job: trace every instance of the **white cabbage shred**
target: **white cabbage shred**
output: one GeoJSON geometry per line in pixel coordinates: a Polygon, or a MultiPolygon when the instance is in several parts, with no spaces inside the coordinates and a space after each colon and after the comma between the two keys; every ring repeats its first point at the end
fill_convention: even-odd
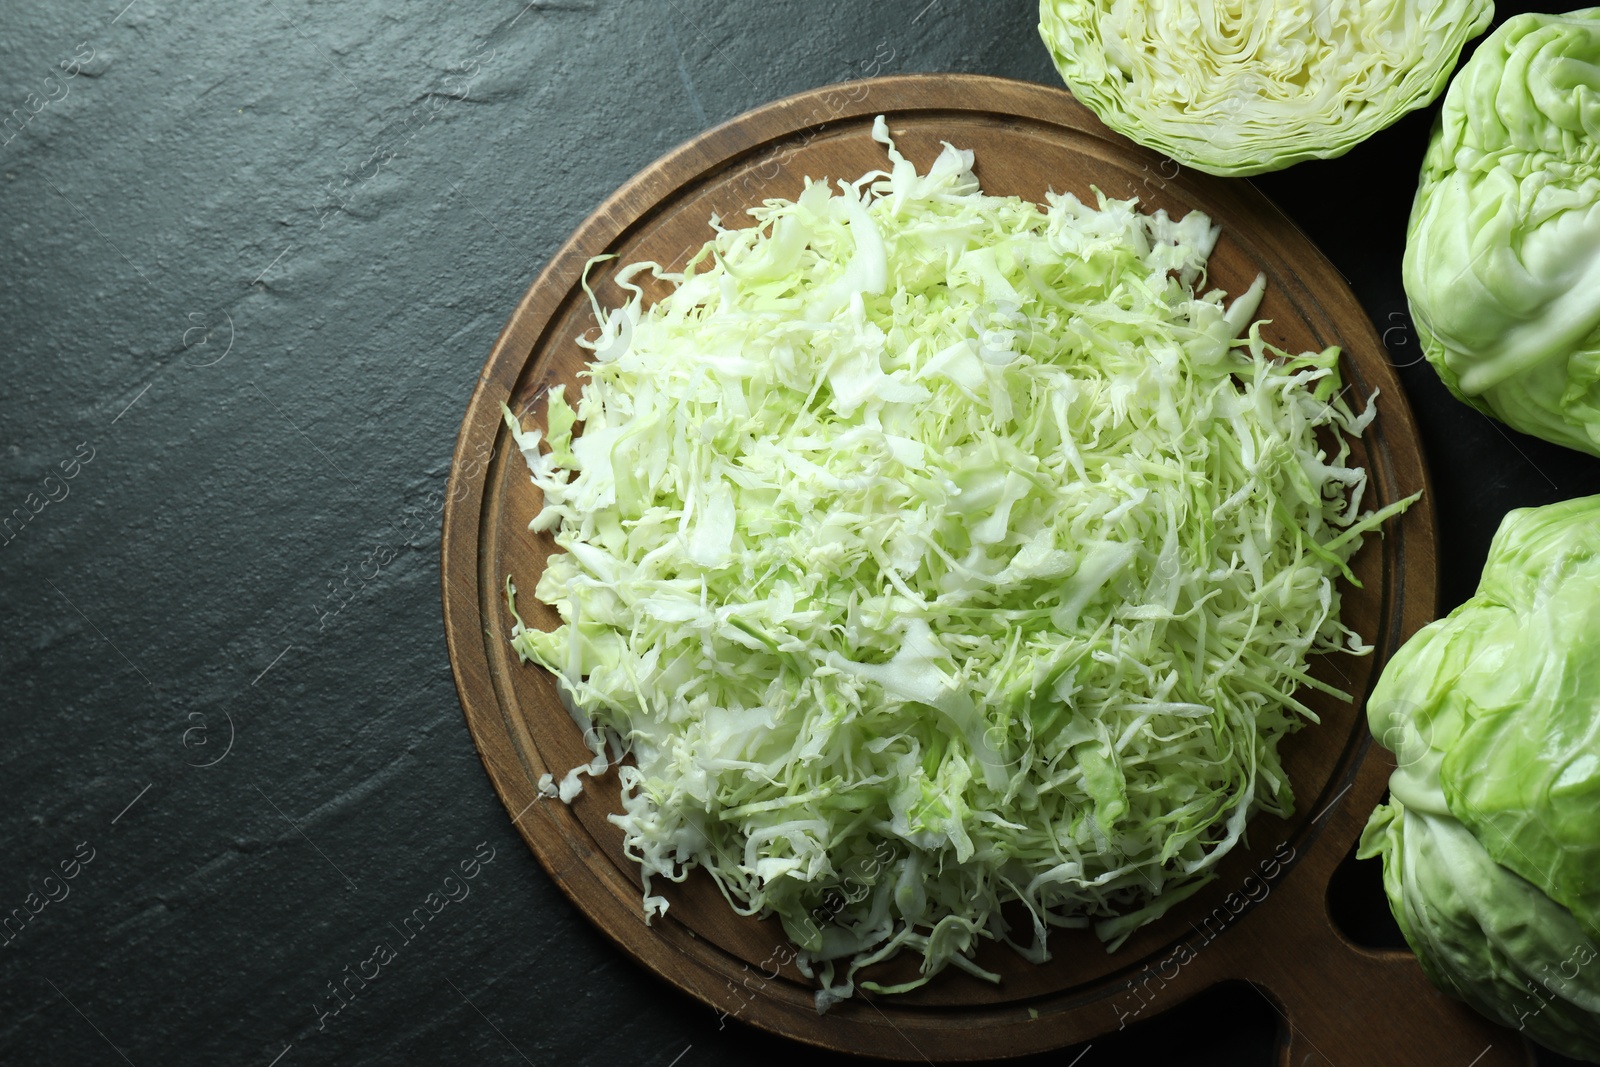
{"type": "Polygon", "coordinates": [[[1204,215],[1140,214],[1135,201],[1050,194],[1045,205],[981,193],[970,153],[947,146],[926,175],[903,158],[877,120],[891,168],[751,209],[752,226],[717,230],[681,275],[644,262],[619,270],[628,303],[604,310],[578,407],[552,388],[544,433],[506,418],[544,499],[532,529],[552,532],[557,546],[535,592],[565,623],[551,633],[516,625],[515,650],[553,672],[595,758],[540,790],[570,802],[586,775],[618,768],[625,811],[613,816],[644,876],[646,916],[667,910],[651,881],[705,869],[739,913],[777,916],[818,988],[819,1011],[854,991],[860,969],[909,949],[921,957],[919,977],[874,991],[913,989],[950,965],[993,980],[973,959],[981,941],[1002,941],[1036,962],[1046,959],[1049,928],[1090,926],[1112,947],[1203,884],[1258,810],[1288,815],[1293,803],[1276,744],[1313,714],[1296,697],[1310,652],[1367,647],[1338,620],[1339,579],[1363,534],[1397,509],[1359,515],[1366,473],[1349,465],[1347,437],[1367,424],[1341,401],[1336,349],[1293,356],[1266,345],[1252,321],[1264,281],[1228,307],[1220,290],[1198,294],[1218,231],[1204,215]],[[671,289],[652,304],[633,280],[645,271],[671,289]],[[1029,919],[1020,930],[1001,916],[1010,901],[1029,919]]]}

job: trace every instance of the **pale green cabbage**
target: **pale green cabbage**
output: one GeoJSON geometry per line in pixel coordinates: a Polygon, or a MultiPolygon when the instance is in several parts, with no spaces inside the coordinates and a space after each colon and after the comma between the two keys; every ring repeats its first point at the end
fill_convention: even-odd
{"type": "Polygon", "coordinates": [[[593,762],[541,787],[566,801],[630,747],[635,763],[620,765],[626,852],[643,866],[647,917],[667,907],[651,883],[704,867],[740,913],[776,915],[820,985],[819,1008],[853,992],[857,969],[908,948],[923,958],[918,985],[949,964],[992,979],[971,959],[981,940],[1001,940],[1042,961],[1049,927],[1090,925],[1112,946],[1202,885],[1257,811],[1287,814],[1293,802],[1276,744],[1311,714],[1296,697],[1310,651],[1366,646],[1338,621],[1339,579],[1363,535],[1394,510],[1361,515],[1366,473],[1350,465],[1347,438],[1370,422],[1343,403],[1335,349],[1294,356],[1272,349],[1251,323],[1263,282],[1227,308],[1221,291],[1200,292],[1217,230],[1205,216],[1142,215],[1131,201],[1051,195],[1046,206],[981,193],[969,153],[948,146],[924,176],[897,152],[878,119],[891,169],[753,209],[754,227],[719,230],[681,276],[647,262],[619,272],[632,301],[605,311],[579,406],[552,389],[545,436],[509,421],[544,499],[533,528],[554,532],[558,547],[535,591],[565,622],[553,633],[515,627],[515,649],[554,672],[580,726],[595,722],[593,762]],[[636,277],[663,278],[671,293],[647,305],[636,277]],[[1019,932],[1001,917],[1009,900],[1031,917],[1019,932]]]}
{"type": "Polygon", "coordinates": [[[1526,433],[1600,456],[1600,8],[1560,15],[1524,14],[1510,19],[1482,43],[1450,87],[1424,164],[1409,226],[1403,281],[1426,355],[1449,388],[1460,398],[1526,433]]]}
{"type": "Polygon", "coordinates": [[[1431,102],[1444,88],[1463,45],[1485,29],[1494,14],[1489,0],[1040,0],[1040,32],[1067,87],[1109,127],[1179,163],[1216,175],[1237,176],[1276,170],[1307,159],[1337,157],[1406,114],[1431,102]]]}
{"type": "Polygon", "coordinates": [[[1376,810],[1363,838],[1362,856],[1382,855],[1390,908],[1433,982],[1495,1019],[1569,1055],[1600,1063],[1600,963],[1594,962],[1600,930],[1600,654],[1600,496],[1510,512],[1497,532],[1476,596],[1411,639],[1387,666],[1369,701],[1369,723],[1375,737],[1397,755],[1390,802],[1376,810]]]}

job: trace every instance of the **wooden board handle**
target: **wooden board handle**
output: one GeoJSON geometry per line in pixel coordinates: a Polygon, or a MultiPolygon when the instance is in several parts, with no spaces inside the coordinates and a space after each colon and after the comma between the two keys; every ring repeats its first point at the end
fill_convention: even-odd
{"type": "Polygon", "coordinates": [[[1257,929],[1235,946],[1238,972],[1264,993],[1283,1017],[1280,1067],[1529,1067],[1534,1064],[1532,1047],[1516,1032],[1496,1024],[1434,987],[1409,951],[1363,949],[1349,941],[1335,926],[1326,905],[1329,881],[1361,832],[1368,814],[1381,797],[1393,760],[1385,750],[1373,748],[1338,803],[1332,804],[1318,848],[1309,849],[1304,863],[1263,901],[1257,929]]]}
{"type": "Polygon", "coordinates": [[[1464,1004],[1441,993],[1428,980],[1410,952],[1372,952],[1346,944],[1330,927],[1324,939],[1309,937],[1301,945],[1283,946],[1285,960],[1295,959],[1295,949],[1306,952],[1298,966],[1285,966],[1256,983],[1284,1018],[1278,1067],[1357,1067],[1377,1063],[1393,1067],[1533,1067],[1532,1049],[1517,1033],[1494,1024],[1464,1004]],[[1328,949],[1329,940],[1341,942],[1337,949],[1328,949]]]}

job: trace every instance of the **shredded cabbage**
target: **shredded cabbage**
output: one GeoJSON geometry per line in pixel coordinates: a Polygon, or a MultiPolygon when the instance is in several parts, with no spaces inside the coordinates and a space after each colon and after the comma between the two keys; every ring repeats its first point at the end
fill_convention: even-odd
{"type": "Polygon", "coordinates": [[[1042,962],[1050,928],[1093,925],[1111,947],[1202,885],[1257,810],[1288,815],[1293,801],[1276,744],[1312,715],[1295,690],[1328,687],[1306,673],[1308,652],[1368,647],[1339,621],[1339,579],[1362,536],[1407,502],[1361,516],[1366,472],[1349,464],[1348,438],[1370,422],[1343,403],[1335,349],[1292,356],[1265,343],[1253,318],[1265,281],[1228,306],[1217,289],[1198,295],[1218,230],[1205,215],[1140,214],[1135,201],[1050,194],[1045,205],[981,193],[970,153],[947,146],[925,175],[896,151],[881,117],[874,128],[892,168],[751,209],[754,226],[717,231],[681,274],[639,262],[617,272],[629,302],[606,311],[590,293],[600,327],[579,405],[550,389],[545,434],[505,417],[544,497],[532,529],[553,532],[558,546],[535,590],[564,620],[552,633],[515,625],[515,650],[553,672],[595,758],[543,790],[570,802],[586,775],[618,766],[626,853],[642,866],[647,918],[668,908],[651,881],[705,869],[738,913],[777,916],[818,986],[818,1010],[853,992],[859,969],[908,949],[922,957],[919,978],[877,992],[914,989],[949,965],[994,980],[973,958],[980,941],[998,940],[1042,962]],[[636,279],[646,272],[672,290],[648,306],[636,279]],[[1014,930],[1000,908],[1015,900],[1031,919],[1014,930]]]}

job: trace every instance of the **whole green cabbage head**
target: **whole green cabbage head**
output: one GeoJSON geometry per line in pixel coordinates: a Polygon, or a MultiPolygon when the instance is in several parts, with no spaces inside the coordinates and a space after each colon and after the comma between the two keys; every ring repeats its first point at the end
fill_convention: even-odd
{"type": "Polygon", "coordinates": [[[1369,725],[1378,741],[1395,752],[1398,768],[1390,778],[1391,801],[1375,811],[1363,836],[1360,856],[1383,855],[1386,894],[1402,931],[1432,982],[1484,1013],[1569,1056],[1600,1062],[1600,769],[1600,496],[1510,512],[1496,534],[1477,594],[1449,615],[1421,630],[1390,661],[1368,703],[1369,725]]]}
{"type": "Polygon", "coordinates": [[[1451,85],[1425,161],[1410,221],[1404,261],[1404,284],[1427,358],[1454,394],[1518,430],[1594,454],[1600,454],[1600,8],[1559,15],[1526,14],[1513,17],[1485,40],[1451,85]]]}
{"type": "Polygon", "coordinates": [[[1040,0],[1040,33],[1069,89],[1109,127],[1181,163],[1216,175],[1237,176],[1276,170],[1307,159],[1337,157],[1412,110],[1430,103],[1443,89],[1465,42],[1482,32],[1493,16],[1492,0],[1046,0],[1040,0]]]}

